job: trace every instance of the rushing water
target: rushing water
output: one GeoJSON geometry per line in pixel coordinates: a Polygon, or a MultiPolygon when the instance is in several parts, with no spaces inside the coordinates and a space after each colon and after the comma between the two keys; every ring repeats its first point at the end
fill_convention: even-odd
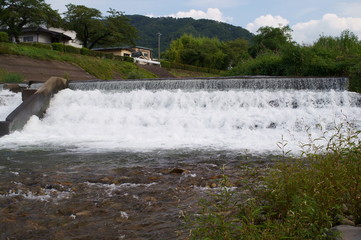
{"type": "Polygon", "coordinates": [[[9,114],[18,106],[21,104],[21,94],[19,93],[14,93],[8,90],[3,90],[1,85],[0,92],[0,121],[4,121],[9,114]]]}
{"type": "Polygon", "coordinates": [[[358,94],[345,91],[285,90],[229,90],[225,91],[211,90],[149,90],[109,91],[93,90],[87,91],[66,89],[57,94],[53,99],[43,120],[33,116],[23,130],[4,137],[0,139],[0,149],[29,149],[38,150],[49,149],[85,152],[145,151],[180,149],[228,150],[260,154],[278,151],[277,143],[283,139],[288,142],[288,150],[297,151],[300,143],[306,143],[310,133],[316,136],[326,130],[330,131],[339,123],[346,120],[353,123],[356,127],[360,127],[359,115],[361,117],[360,98],[358,94]]]}
{"type": "MultiPolygon", "coordinates": [[[[296,81],[260,79],[254,81],[229,79],[221,82],[214,80],[208,82],[203,80],[112,82],[86,84],[74,83],[54,96],[43,119],[33,116],[22,130],[0,138],[0,228],[5,229],[0,235],[4,239],[177,239],[174,231],[180,226],[177,209],[193,204],[201,188],[206,186],[223,164],[230,166],[230,171],[238,164],[254,163],[262,166],[281,153],[280,144],[297,155],[300,151],[300,144],[309,142],[309,137],[315,138],[332,133],[339,124],[346,121],[356,129],[361,130],[361,95],[345,91],[345,83],[342,78],[334,80],[320,79],[296,81]],[[185,168],[187,172],[180,175],[169,174],[169,170],[175,167],[185,168]]],[[[1,90],[0,95],[0,116],[2,120],[21,102],[20,95],[1,90]]]]}

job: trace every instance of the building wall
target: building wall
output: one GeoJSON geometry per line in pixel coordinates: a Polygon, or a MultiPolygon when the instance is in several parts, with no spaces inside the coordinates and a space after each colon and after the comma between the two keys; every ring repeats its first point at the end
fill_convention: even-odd
{"type": "Polygon", "coordinates": [[[51,44],[51,36],[47,34],[37,34],[38,42],[47,44],[51,44]]]}
{"type": "MultiPolygon", "coordinates": [[[[20,35],[19,38],[20,42],[37,42],[47,44],[51,44],[52,42],[52,38],[51,34],[45,33],[34,33],[28,32],[30,33],[25,33],[20,35]]],[[[82,43],[78,40],[76,38],[76,33],[73,31],[67,31],[59,29],[54,28],[50,28],[49,30],[54,31],[65,34],[66,35],[72,38],[72,40],[63,42],[65,45],[69,45],[75,47],[80,48],[82,47],[82,43]]],[[[12,40],[15,41],[15,39],[12,40]]]]}

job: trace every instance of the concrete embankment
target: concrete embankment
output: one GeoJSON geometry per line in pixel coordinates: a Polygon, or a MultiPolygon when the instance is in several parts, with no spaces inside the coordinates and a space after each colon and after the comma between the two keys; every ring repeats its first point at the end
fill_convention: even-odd
{"type": "Polygon", "coordinates": [[[21,130],[33,114],[39,117],[42,117],[46,110],[49,104],[51,98],[54,94],[63,89],[67,87],[68,82],[66,79],[58,77],[51,77],[33,94],[31,96],[31,90],[28,91],[26,90],[23,91],[24,96],[29,94],[30,91],[30,96],[25,96],[23,103],[18,106],[13,112],[9,114],[5,121],[0,121],[0,137],[8,134],[12,132],[17,130],[21,130]]]}

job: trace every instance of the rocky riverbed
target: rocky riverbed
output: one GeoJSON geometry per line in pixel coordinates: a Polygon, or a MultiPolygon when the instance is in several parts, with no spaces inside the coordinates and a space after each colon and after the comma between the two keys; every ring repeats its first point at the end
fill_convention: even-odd
{"type": "Polygon", "coordinates": [[[249,161],[246,156],[241,159],[237,156],[227,157],[217,154],[210,158],[184,156],[167,161],[152,160],[153,164],[117,164],[115,160],[120,157],[88,156],[78,157],[34,153],[29,160],[20,160],[18,155],[9,154],[6,160],[1,161],[0,168],[1,173],[0,190],[0,224],[1,228],[0,239],[143,239],[187,239],[189,231],[184,223],[183,214],[190,214],[196,212],[199,200],[208,196],[210,192],[218,190],[220,178],[225,174],[229,175],[232,186],[240,190],[245,182],[253,181],[257,176],[253,170],[257,170],[259,174],[266,170],[269,162],[262,158],[249,161]],[[86,157],[92,158],[86,165],[86,157]]]}

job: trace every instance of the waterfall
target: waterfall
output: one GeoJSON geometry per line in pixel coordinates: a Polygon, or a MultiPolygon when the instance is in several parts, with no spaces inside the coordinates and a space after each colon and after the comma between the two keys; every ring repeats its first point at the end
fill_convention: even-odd
{"type": "MultiPolygon", "coordinates": [[[[54,96],[44,118],[32,117],[22,131],[13,133],[0,139],[0,148],[29,149],[66,149],[70,151],[90,152],[149,151],[188,149],[221,150],[245,152],[254,154],[279,153],[277,143],[283,140],[287,141],[287,149],[298,152],[300,143],[306,143],[310,134],[315,137],[320,136],[324,131],[330,132],[341,122],[348,121],[361,131],[361,99],[360,94],[344,91],[336,90],[252,89],[236,89],[220,90],[207,88],[198,90],[190,89],[170,89],[148,90],[144,88],[131,90],[127,88],[132,84],[144,83],[149,81],[124,82],[126,90],[109,91],[103,90],[79,90],[81,84],[76,83],[76,89],[65,89],[54,96]]],[[[326,87],[338,85],[342,90],[341,81],[337,80],[326,87]]],[[[187,84],[195,81],[181,80],[187,84]]],[[[167,85],[170,81],[158,81],[167,85]]],[[[122,85],[123,83],[108,82],[113,84],[122,85]]]]}
{"type": "Polygon", "coordinates": [[[15,93],[8,90],[6,90],[2,89],[2,85],[0,85],[0,121],[4,121],[9,114],[18,106],[20,105],[22,101],[20,93],[15,93]]]}
{"type": "Polygon", "coordinates": [[[240,78],[188,79],[173,79],[171,80],[167,79],[161,80],[157,79],[153,80],[149,79],[145,80],[97,81],[72,81],[68,84],[71,89],[88,90],[98,89],[105,90],[124,90],[145,89],[149,90],[168,89],[168,90],[175,89],[191,89],[195,90],[204,89],[222,90],[237,89],[287,89],[304,90],[302,89],[317,90],[347,90],[348,81],[347,78],[307,78],[267,77],[251,77],[249,78],[240,78]]]}

